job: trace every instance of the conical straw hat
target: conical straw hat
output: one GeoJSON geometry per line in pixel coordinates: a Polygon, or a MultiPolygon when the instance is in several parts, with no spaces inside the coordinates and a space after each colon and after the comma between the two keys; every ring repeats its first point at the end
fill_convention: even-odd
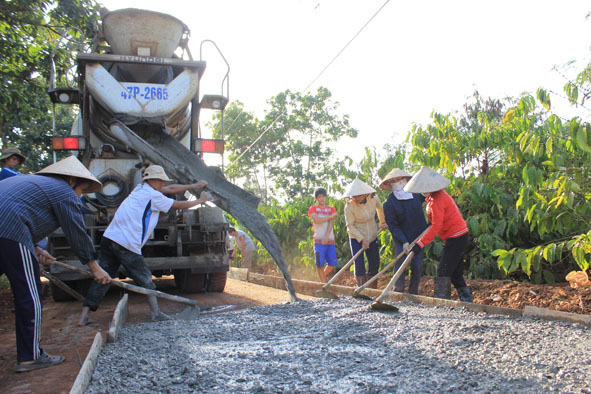
{"type": "Polygon", "coordinates": [[[434,192],[445,188],[450,185],[451,181],[447,178],[441,175],[434,170],[428,167],[422,167],[410,180],[404,188],[404,191],[412,193],[423,193],[434,192]]]}
{"type": "Polygon", "coordinates": [[[162,167],[158,165],[151,165],[145,169],[142,180],[144,181],[150,179],[157,179],[165,181],[169,181],[173,180],[169,178],[162,167]]]}
{"type": "Polygon", "coordinates": [[[357,178],[348,186],[346,191],[343,195],[343,197],[351,197],[359,195],[371,194],[376,192],[376,190],[364,182],[357,178]]]}
{"type": "Polygon", "coordinates": [[[91,182],[81,191],[84,193],[92,193],[102,189],[102,183],[74,156],[70,156],[46,167],[36,173],[39,174],[53,174],[69,176],[85,179],[91,182]]]}
{"type": "Polygon", "coordinates": [[[412,175],[408,174],[406,171],[396,168],[392,170],[387,174],[379,185],[380,189],[385,190],[390,190],[390,180],[398,178],[405,177],[412,178],[412,175]]]}

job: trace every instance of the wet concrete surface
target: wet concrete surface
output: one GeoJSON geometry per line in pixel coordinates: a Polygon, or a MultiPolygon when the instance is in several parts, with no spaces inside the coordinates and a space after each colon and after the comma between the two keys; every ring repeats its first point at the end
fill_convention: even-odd
{"type": "MultiPolygon", "coordinates": [[[[14,314],[11,310],[12,306],[12,295],[9,290],[0,291],[0,393],[5,394],[29,393],[40,394],[69,393],[80,368],[98,331],[102,332],[105,339],[114,310],[123,293],[120,289],[112,287],[98,311],[90,314],[95,323],[82,327],[77,326],[81,305],[79,301],[63,302],[54,302],[49,294],[45,294],[43,301],[43,324],[41,345],[49,354],[62,355],[67,359],[64,363],[54,367],[18,374],[11,368],[16,361],[16,350],[14,320],[14,314]]],[[[228,279],[225,292],[216,293],[181,294],[175,287],[172,276],[154,280],[159,290],[197,300],[205,315],[211,313],[221,313],[226,308],[246,308],[258,305],[266,305],[283,302],[289,299],[287,292],[236,280],[228,279]]],[[[145,296],[129,292],[129,313],[127,324],[133,325],[150,321],[150,313],[145,296]]],[[[162,311],[174,315],[184,310],[186,305],[164,300],[159,302],[162,311]]],[[[111,393],[122,391],[116,390],[111,393]]]]}
{"type": "Polygon", "coordinates": [[[369,312],[369,301],[345,297],[337,301],[320,299],[251,308],[201,317],[197,322],[177,321],[141,324],[123,328],[119,342],[103,348],[88,393],[126,392],[131,393],[248,392],[349,393],[537,393],[556,392],[589,393],[591,370],[591,331],[582,325],[560,322],[471,313],[466,311],[401,303],[399,313],[369,312]]]}

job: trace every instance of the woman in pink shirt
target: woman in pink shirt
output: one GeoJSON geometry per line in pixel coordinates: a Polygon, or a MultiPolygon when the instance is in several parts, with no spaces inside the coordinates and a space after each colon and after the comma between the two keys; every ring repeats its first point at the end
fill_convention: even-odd
{"type": "Polygon", "coordinates": [[[460,300],[464,302],[473,302],[472,291],[467,285],[463,276],[464,266],[463,255],[469,240],[469,233],[466,223],[452,197],[444,189],[452,182],[428,167],[422,167],[411,179],[403,189],[411,193],[422,193],[426,198],[426,212],[431,225],[428,231],[413,247],[413,251],[417,254],[438,235],[445,243],[435,280],[434,291],[434,297],[447,299],[451,299],[451,282],[457,290],[460,300]]]}

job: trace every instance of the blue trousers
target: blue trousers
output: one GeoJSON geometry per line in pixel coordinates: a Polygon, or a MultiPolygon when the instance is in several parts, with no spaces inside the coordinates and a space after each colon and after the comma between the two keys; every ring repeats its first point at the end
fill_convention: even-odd
{"type": "MultiPolygon", "coordinates": [[[[362,252],[355,261],[354,266],[354,273],[356,277],[368,275],[373,276],[379,271],[379,245],[377,240],[375,240],[369,244],[369,248],[362,252]],[[368,262],[367,270],[366,270],[364,254],[368,262]]],[[[362,244],[353,238],[350,238],[350,245],[353,256],[362,248],[362,244]]]]}
{"type": "MultiPolygon", "coordinates": [[[[424,249],[421,249],[421,251],[413,257],[413,259],[410,264],[411,272],[411,277],[409,287],[409,293],[413,294],[417,294],[419,286],[422,273],[422,264],[424,257],[424,249]]],[[[405,284],[405,273],[396,281],[394,290],[398,292],[404,292],[405,284]]],[[[403,252],[403,245],[395,239],[394,241],[396,256],[403,252]]],[[[395,264],[394,273],[396,273],[402,264],[405,257],[403,257],[395,264]]]]}
{"type": "MultiPolygon", "coordinates": [[[[101,240],[101,244],[99,264],[111,277],[116,277],[120,266],[122,264],[127,273],[134,281],[139,286],[150,289],[156,289],[152,279],[152,274],[146,265],[143,256],[132,252],[108,238],[104,237],[101,240]]],[[[88,306],[92,311],[96,311],[101,301],[106,294],[110,286],[109,284],[103,285],[93,280],[82,306],[88,306]]]]}
{"type": "Polygon", "coordinates": [[[6,274],[9,279],[14,299],[17,352],[17,362],[36,360],[41,353],[40,344],[42,321],[41,286],[39,265],[35,255],[21,243],[4,238],[0,238],[0,275],[6,274]]]}

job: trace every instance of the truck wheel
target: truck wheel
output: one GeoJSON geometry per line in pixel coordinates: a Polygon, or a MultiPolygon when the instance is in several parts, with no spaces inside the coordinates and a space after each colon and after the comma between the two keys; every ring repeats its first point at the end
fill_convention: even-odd
{"type": "Polygon", "coordinates": [[[173,271],[174,275],[175,284],[178,289],[185,293],[196,293],[205,291],[205,284],[206,274],[195,274],[190,272],[190,269],[179,269],[173,271]]]}
{"type": "Polygon", "coordinates": [[[83,296],[86,297],[87,294],[90,286],[93,281],[93,279],[83,279],[75,281],[75,285],[74,289],[83,296]]]}
{"type": "MultiPolygon", "coordinates": [[[[74,298],[69,294],[53,283],[51,283],[51,289],[52,297],[55,302],[64,302],[74,300],[74,298]]],[[[75,281],[68,281],[64,283],[71,287],[75,289],[75,281]]]]}
{"type": "Polygon", "coordinates": [[[223,292],[226,284],[227,278],[227,272],[219,272],[215,273],[209,273],[209,278],[207,291],[211,292],[223,292]]]}

